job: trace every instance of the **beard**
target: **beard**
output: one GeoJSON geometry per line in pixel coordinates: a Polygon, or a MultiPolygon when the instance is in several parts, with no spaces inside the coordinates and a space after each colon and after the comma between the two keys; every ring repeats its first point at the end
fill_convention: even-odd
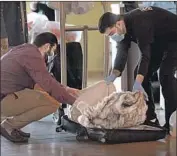
{"type": "Polygon", "coordinates": [[[53,52],[52,47],[51,45],[49,49],[46,53],[46,55],[49,56],[54,56],[54,50],[53,52]]]}
{"type": "Polygon", "coordinates": [[[50,50],[45,53],[49,56],[54,56],[54,52],[50,50]]]}

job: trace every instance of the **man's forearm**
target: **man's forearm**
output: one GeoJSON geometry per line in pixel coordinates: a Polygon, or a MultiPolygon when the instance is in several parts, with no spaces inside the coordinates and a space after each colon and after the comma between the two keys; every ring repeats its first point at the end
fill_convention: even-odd
{"type": "MultiPolygon", "coordinates": [[[[137,82],[142,83],[144,79],[144,76],[140,74],[139,73],[136,77],[136,81],[139,81],[137,82]]],[[[117,77],[119,77],[121,74],[122,73],[118,70],[113,69],[112,74],[113,74],[117,77]]]]}
{"type": "Polygon", "coordinates": [[[120,73],[121,75],[121,73],[124,69],[127,62],[128,54],[128,53],[130,46],[131,41],[129,37],[126,36],[124,40],[119,43],[117,43],[117,52],[116,57],[114,63],[114,70],[118,70],[119,72],[118,74],[117,72],[115,73],[119,75],[120,73]]]}

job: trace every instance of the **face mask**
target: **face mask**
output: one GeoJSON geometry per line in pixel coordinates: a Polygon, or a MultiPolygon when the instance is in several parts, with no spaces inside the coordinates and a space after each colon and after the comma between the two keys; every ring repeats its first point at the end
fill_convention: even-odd
{"type": "Polygon", "coordinates": [[[124,34],[119,35],[119,34],[116,33],[111,36],[111,37],[114,41],[119,42],[123,40],[125,36],[124,34]]]}
{"type": "Polygon", "coordinates": [[[56,56],[52,55],[54,56],[48,56],[48,62],[51,62],[54,58],[56,56]]]}
{"type": "Polygon", "coordinates": [[[45,60],[46,64],[47,62],[51,62],[49,61],[53,59],[55,54],[54,53],[54,52],[50,50],[46,52],[45,56],[45,60]]]}
{"type": "Polygon", "coordinates": [[[54,52],[50,50],[46,53],[48,56],[54,56],[54,52]]]}
{"type": "Polygon", "coordinates": [[[54,56],[54,53],[53,48],[50,44],[49,48],[46,49],[48,49],[45,54],[45,55],[50,56],[54,56]]]}

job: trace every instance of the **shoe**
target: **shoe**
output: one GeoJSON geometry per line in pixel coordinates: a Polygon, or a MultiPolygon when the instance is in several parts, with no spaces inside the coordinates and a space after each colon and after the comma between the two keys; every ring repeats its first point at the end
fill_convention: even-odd
{"type": "Polygon", "coordinates": [[[163,127],[167,132],[169,135],[170,133],[170,125],[167,123],[165,123],[163,127]]]}
{"type": "Polygon", "coordinates": [[[21,136],[28,138],[30,138],[30,133],[26,133],[20,130],[21,129],[16,129],[19,133],[21,136]]]}
{"type": "Polygon", "coordinates": [[[16,129],[12,130],[13,131],[9,134],[6,129],[1,126],[1,135],[7,139],[8,140],[14,143],[27,143],[28,142],[28,138],[26,138],[20,135],[18,131],[16,129]]]}
{"type": "Polygon", "coordinates": [[[152,120],[147,120],[143,123],[146,125],[158,127],[160,127],[160,124],[158,119],[156,118],[152,120]],[[154,121],[153,122],[153,120],[154,120],[154,121]]]}

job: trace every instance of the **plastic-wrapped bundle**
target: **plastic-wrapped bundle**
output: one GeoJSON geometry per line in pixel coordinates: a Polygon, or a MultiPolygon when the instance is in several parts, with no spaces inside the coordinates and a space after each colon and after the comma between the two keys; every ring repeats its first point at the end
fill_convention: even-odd
{"type": "MultiPolygon", "coordinates": [[[[41,33],[46,32],[50,32],[54,33],[57,37],[58,38],[58,42],[60,42],[60,23],[55,21],[49,21],[47,17],[44,15],[33,12],[27,15],[28,25],[28,29],[29,39],[30,43],[31,41],[32,43],[35,38],[35,37],[41,33]]],[[[71,32],[66,32],[66,41],[69,42],[80,42],[82,34],[82,32],[80,31],[69,31],[71,32]]],[[[66,24],[66,26],[72,26],[74,25],[66,24]]]]}
{"type": "Polygon", "coordinates": [[[27,16],[28,30],[28,34],[29,38],[28,40],[29,42],[33,42],[34,38],[41,33],[45,32],[46,30],[45,31],[45,26],[48,21],[48,18],[44,15],[33,12],[29,13],[27,16]]]}
{"type": "Polygon", "coordinates": [[[121,92],[119,93],[112,91],[106,94],[102,94],[102,90],[104,92],[109,89],[114,87],[112,87],[108,86],[103,80],[102,82],[98,83],[94,87],[89,88],[82,94],[80,99],[76,100],[71,111],[71,119],[79,123],[85,127],[94,128],[98,128],[113,129],[130,127],[142,124],[145,121],[146,117],[147,106],[144,100],[144,97],[142,93],[138,92],[121,92]],[[89,100],[91,99],[95,99],[97,98],[100,97],[100,99],[96,100],[94,104],[89,100]],[[100,91],[96,93],[98,94],[93,94],[94,90],[95,89],[100,91]],[[85,99],[84,97],[91,98],[89,99],[85,99]],[[103,96],[102,97],[98,95],[100,94],[103,96]],[[84,96],[82,95],[85,94],[84,96]]]}
{"type": "MultiPolygon", "coordinates": [[[[72,42],[74,41],[76,42],[80,42],[82,34],[82,32],[80,31],[69,31],[71,32],[67,32],[65,33],[66,37],[66,41],[68,42],[72,42]]],[[[58,30],[58,33],[55,33],[58,35],[58,39],[60,42],[60,32],[59,27],[60,29],[60,23],[58,22],[52,21],[48,21],[45,26],[45,29],[48,30],[58,30]]],[[[66,27],[73,26],[75,26],[70,24],[65,24],[66,27]]]]}
{"type": "Polygon", "coordinates": [[[156,127],[145,125],[140,124],[145,120],[145,116],[147,107],[144,101],[144,96],[139,93],[127,93],[122,92],[119,96],[115,95],[119,93],[115,93],[116,89],[112,82],[109,86],[104,82],[106,81],[102,81],[83,90],[81,94],[75,103],[71,108],[69,113],[61,118],[61,125],[55,129],[57,132],[61,132],[63,130],[67,132],[75,134],[78,141],[85,141],[89,139],[103,143],[110,143],[108,144],[122,143],[141,142],[148,141],[153,141],[165,138],[166,134],[166,130],[161,127],[156,127]],[[117,121],[111,119],[113,114],[108,115],[104,110],[107,106],[100,103],[103,101],[104,97],[108,99],[108,101],[104,103],[109,105],[116,103],[110,107],[116,108],[111,112],[119,112],[122,119],[124,118],[123,122],[119,122],[119,117],[117,121]],[[101,117],[106,117],[106,119],[110,119],[109,121],[110,125],[104,125],[105,120],[100,124],[95,125],[94,119],[95,114],[101,117]],[[92,116],[91,118],[87,118],[89,122],[81,121],[78,124],[78,117],[83,115],[83,113],[87,117],[92,116]],[[86,103],[79,103],[83,101],[86,103]],[[128,98],[126,98],[126,94],[127,94],[128,98]],[[93,109],[89,109],[90,106],[93,109]],[[125,102],[120,102],[123,100],[125,102]]]}
{"type": "MultiPolygon", "coordinates": [[[[75,14],[84,14],[91,10],[94,6],[94,3],[92,2],[84,2],[76,1],[74,2],[65,2],[65,7],[64,9],[66,14],[74,13],[75,14]]],[[[49,1],[47,4],[47,6],[53,9],[58,10],[60,9],[60,2],[49,1]]]]}
{"type": "Polygon", "coordinates": [[[170,132],[171,136],[176,137],[176,115],[177,111],[173,112],[173,113],[170,118],[170,132]]]}

